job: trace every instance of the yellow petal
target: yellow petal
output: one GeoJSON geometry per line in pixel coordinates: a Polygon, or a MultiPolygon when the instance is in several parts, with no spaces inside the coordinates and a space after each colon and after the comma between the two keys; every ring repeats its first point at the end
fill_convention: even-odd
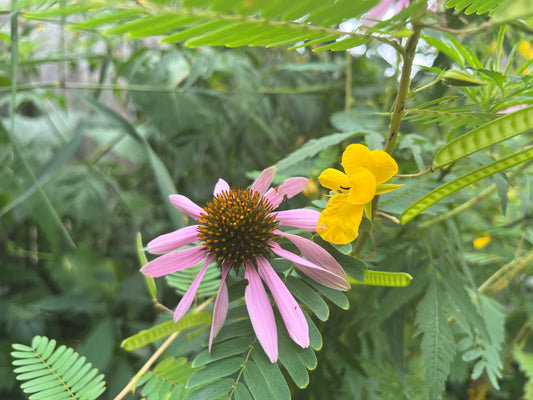
{"type": "Polygon", "coordinates": [[[381,184],[387,181],[395,175],[398,171],[398,166],[395,160],[387,153],[381,150],[375,150],[370,153],[369,162],[367,168],[375,175],[377,184],[381,184]]]}
{"type": "Polygon", "coordinates": [[[390,192],[395,190],[403,186],[404,185],[398,184],[381,184],[376,186],[376,195],[378,195],[390,192]]]}
{"type": "Polygon", "coordinates": [[[359,144],[352,144],[347,146],[342,156],[342,165],[347,175],[353,174],[357,169],[362,167],[366,169],[370,159],[371,152],[366,146],[359,144]]]}
{"type": "Polygon", "coordinates": [[[351,188],[349,193],[350,195],[349,201],[353,204],[362,205],[371,201],[375,195],[376,189],[376,180],[374,175],[367,168],[357,168],[353,173],[348,176],[349,182],[351,188]]]}
{"type": "Polygon", "coordinates": [[[363,211],[363,206],[350,204],[348,200],[349,194],[339,194],[333,196],[329,201],[326,207],[322,212],[319,218],[317,226],[317,232],[326,241],[337,244],[346,244],[352,242],[358,235],[359,226],[361,222],[363,211]]]}
{"type": "Polygon", "coordinates": [[[482,237],[478,237],[473,240],[473,245],[475,249],[481,249],[487,246],[491,241],[491,236],[480,236],[482,237]]]}
{"type": "Polygon", "coordinates": [[[332,168],[328,168],[321,173],[318,179],[321,185],[329,189],[341,191],[340,190],[349,190],[349,183],[347,175],[340,171],[332,168]]]}

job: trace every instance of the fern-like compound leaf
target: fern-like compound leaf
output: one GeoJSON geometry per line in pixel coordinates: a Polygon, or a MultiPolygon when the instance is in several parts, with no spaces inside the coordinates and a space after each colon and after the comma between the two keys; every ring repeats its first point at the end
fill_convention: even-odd
{"type": "Polygon", "coordinates": [[[56,341],[42,336],[35,336],[30,347],[16,343],[12,346],[15,350],[11,354],[14,359],[13,363],[16,367],[14,371],[17,376],[17,380],[24,381],[21,385],[22,390],[30,395],[29,400],[93,400],[99,397],[105,390],[104,375],[99,373],[87,360],[72,349],[63,345],[58,347],[56,341]]]}

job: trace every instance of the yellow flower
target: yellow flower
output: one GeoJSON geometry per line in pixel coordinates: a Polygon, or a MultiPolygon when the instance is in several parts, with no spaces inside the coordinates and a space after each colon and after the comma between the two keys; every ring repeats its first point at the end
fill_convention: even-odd
{"type": "Polygon", "coordinates": [[[483,236],[475,238],[473,241],[473,247],[476,249],[482,249],[488,245],[491,241],[491,236],[486,235],[488,236],[483,236]]]}
{"type": "Polygon", "coordinates": [[[519,52],[527,59],[533,58],[533,47],[531,43],[526,40],[521,40],[519,43],[518,48],[519,52]]]}
{"type": "Polygon", "coordinates": [[[351,242],[357,237],[365,206],[369,204],[375,196],[397,189],[403,185],[382,184],[397,174],[398,166],[394,159],[387,153],[381,150],[370,151],[366,146],[359,144],[351,144],[345,150],[342,157],[342,163],[345,173],[331,168],[324,170],[318,178],[321,185],[336,192],[330,199],[318,219],[317,231],[324,240],[337,244],[345,244],[351,242]]]}

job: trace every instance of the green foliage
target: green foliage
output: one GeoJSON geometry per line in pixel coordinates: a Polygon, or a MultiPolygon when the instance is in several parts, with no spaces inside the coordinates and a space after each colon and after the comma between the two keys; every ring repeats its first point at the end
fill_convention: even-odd
{"type": "MultiPolygon", "coordinates": [[[[0,253],[2,258],[0,311],[0,398],[23,399],[14,376],[24,376],[21,367],[43,371],[38,347],[14,346],[28,358],[16,358],[15,375],[7,367],[11,342],[29,341],[38,332],[72,344],[109,378],[109,389],[99,397],[110,400],[125,387],[164,337],[165,354],[135,384],[138,390],[127,395],[134,400],[219,398],[246,399],[460,399],[483,392],[487,398],[519,398],[530,395],[531,339],[526,328],[533,304],[524,255],[532,253],[531,142],[532,65],[531,4],[523,0],[466,0],[438,2],[436,10],[426,10],[426,1],[416,1],[390,18],[369,25],[363,15],[379,1],[303,1],[181,0],[84,2],[19,0],[0,7],[5,17],[0,26],[0,104],[0,253]],[[234,187],[247,187],[258,169],[277,165],[276,185],[289,176],[311,177],[306,193],[283,202],[281,208],[324,206],[329,191],[318,187],[316,178],[326,167],[340,168],[342,149],[351,142],[392,151],[390,128],[396,126],[394,157],[404,187],[380,197],[359,230],[368,241],[334,247],[314,237],[345,269],[355,283],[348,293],[329,289],[297,272],[287,260],[270,260],[308,316],[311,345],[304,350],[292,342],[278,314],[279,362],[271,364],[255,338],[242,297],[246,283],[240,270],[228,275],[230,307],[226,323],[214,341],[211,354],[206,350],[214,296],[220,285],[219,269],[209,267],[193,304],[208,308],[204,311],[193,310],[176,324],[168,318],[198,272],[198,266],[155,280],[143,278],[138,269],[147,262],[139,232],[146,241],[191,222],[168,202],[168,194],[181,193],[203,207],[220,176],[234,187]],[[407,87],[398,88],[410,55],[416,58],[407,87]],[[428,208],[431,220],[400,226],[428,208]],[[398,93],[404,94],[405,109],[393,115],[398,93]],[[524,374],[509,362],[512,353],[524,374]],[[520,111],[501,116],[517,105],[520,111]],[[478,238],[490,238],[479,246],[478,238]]],[[[79,370],[71,374],[93,381],[103,391],[103,379],[78,355],[79,370]]],[[[50,379],[63,396],[64,388],[48,371],[42,378],[50,379]]],[[[36,377],[27,379],[25,388],[41,389],[36,377]]],[[[288,250],[298,252],[289,242],[279,241],[288,250]]]]}
{"type": "Polygon", "coordinates": [[[447,0],[446,7],[450,8],[454,8],[459,11],[460,11],[466,8],[464,12],[467,16],[474,13],[479,14],[483,14],[489,12],[492,14],[507,0],[489,0],[485,1],[473,0],[447,0]]]}
{"type": "Polygon", "coordinates": [[[11,354],[14,359],[13,363],[16,367],[14,371],[17,375],[17,380],[26,381],[20,385],[23,391],[30,394],[30,399],[68,399],[91,400],[98,398],[105,390],[104,376],[99,374],[96,368],[91,369],[92,365],[72,349],[63,345],[56,348],[56,341],[37,335],[32,341],[31,347],[19,344],[12,345],[15,350],[11,354]]]}
{"type": "Polygon", "coordinates": [[[404,211],[401,218],[401,222],[405,224],[430,206],[461,189],[488,176],[492,175],[519,164],[527,162],[533,158],[533,148],[526,149],[484,166],[472,171],[445,184],[427,194],[417,201],[404,211]]]}
{"type": "Polygon", "coordinates": [[[447,322],[445,312],[445,298],[444,294],[437,284],[436,279],[433,275],[426,293],[417,308],[417,324],[418,332],[423,334],[421,345],[422,357],[424,361],[426,386],[429,393],[430,399],[440,399],[444,390],[444,385],[450,371],[450,366],[456,350],[455,342],[450,328],[447,322]]]}
{"type": "Polygon", "coordinates": [[[533,129],[533,107],[527,107],[497,119],[471,131],[448,143],[438,152],[433,163],[433,168],[438,168],[500,142],[520,134],[525,133],[533,129]]]}
{"type": "Polygon", "coordinates": [[[177,358],[169,357],[161,361],[150,371],[144,374],[136,383],[136,388],[141,388],[141,392],[146,400],[183,400],[189,392],[185,387],[187,380],[194,372],[191,363],[184,357],[177,358]]]}

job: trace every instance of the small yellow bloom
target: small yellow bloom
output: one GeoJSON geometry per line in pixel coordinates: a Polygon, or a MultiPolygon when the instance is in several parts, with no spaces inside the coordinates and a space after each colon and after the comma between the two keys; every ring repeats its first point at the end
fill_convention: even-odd
{"type": "Polygon", "coordinates": [[[370,203],[375,196],[397,189],[403,185],[397,185],[383,184],[397,173],[398,167],[394,159],[387,153],[381,150],[370,151],[366,146],[359,144],[351,144],[345,150],[342,157],[342,163],[345,173],[335,169],[329,168],[323,171],[319,178],[321,185],[336,192],[329,200],[326,207],[320,215],[317,226],[317,231],[324,240],[337,244],[346,244],[357,238],[365,204],[370,203]]]}
{"type": "Polygon", "coordinates": [[[308,197],[313,196],[317,193],[318,189],[318,188],[315,182],[311,177],[310,179],[309,177],[307,186],[302,192],[303,194],[308,197]]]}
{"type": "Polygon", "coordinates": [[[473,241],[473,245],[475,249],[482,249],[488,245],[491,241],[491,236],[487,235],[488,236],[483,236],[475,238],[473,241]]]}
{"type": "Polygon", "coordinates": [[[533,46],[529,41],[525,40],[521,40],[519,43],[518,48],[519,52],[527,59],[533,58],[533,46]]]}

